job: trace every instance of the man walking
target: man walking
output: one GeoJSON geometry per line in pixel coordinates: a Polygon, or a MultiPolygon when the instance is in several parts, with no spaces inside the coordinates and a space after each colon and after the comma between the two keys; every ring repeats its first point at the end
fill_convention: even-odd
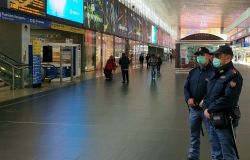
{"type": "Polygon", "coordinates": [[[124,84],[126,79],[128,84],[129,82],[129,77],[128,73],[129,65],[130,62],[129,59],[125,53],[122,53],[122,57],[119,59],[119,63],[121,67],[123,79],[123,80],[122,84],[123,82],[124,84]]]}

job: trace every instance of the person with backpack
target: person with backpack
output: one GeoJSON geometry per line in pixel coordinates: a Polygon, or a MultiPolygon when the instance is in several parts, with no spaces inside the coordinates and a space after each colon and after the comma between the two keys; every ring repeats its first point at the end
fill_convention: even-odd
{"type": "Polygon", "coordinates": [[[115,58],[112,56],[110,56],[105,66],[104,71],[105,76],[107,80],[112,80],[113,75],[112,72],[113,71],[115,71],[116,67],[115,58]]]}

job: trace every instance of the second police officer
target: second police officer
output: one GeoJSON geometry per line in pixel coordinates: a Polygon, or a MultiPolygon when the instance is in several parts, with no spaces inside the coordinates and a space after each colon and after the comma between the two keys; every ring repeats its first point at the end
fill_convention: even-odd
{"type": "Polygon", "coordinates": [[[212,160],[237,160],[237,150],[234,139],[233,135],[235,126],[237,127],[240,116],[240,110],[239,112],[238,102],[242,87],[243,81],[241,74],[235,68],[232,62],[233,54],[232,50],[229,46],[225,45],[220,47],[215,53],[215,57],[213,60],[213,66],[217,69],[210,78],[208,83],[207,94],[204,100],[200,105],[204,107],[204,114],[209,121],[210,127],[210,134],[212,141],[212,160]],[[230,121],[229,117],[233,117],[233,126],[230,125],[230,121]]]}
{"type": "Polygon", "coordinates": [[[208,49],[204,47],[200,47],[196,53],[195,53],[199,66],[195,68],[190,71],[185,84],[184,89],[185,100],[189,107],[189,118],[190,128],[191,132],[190,139],[189,151],[188,160],[199,160],[200,154],[200,133],[202,125],[202,121],[203,121],[207,129],[209,127],[208,122],[204,115],[204,111],[199,105],[202,100],[203,100],[206,93],[207,85],[207,81],[211,75],[212,73],[212,65],[210,60],[211,58],[211,54],[208,49]]]}

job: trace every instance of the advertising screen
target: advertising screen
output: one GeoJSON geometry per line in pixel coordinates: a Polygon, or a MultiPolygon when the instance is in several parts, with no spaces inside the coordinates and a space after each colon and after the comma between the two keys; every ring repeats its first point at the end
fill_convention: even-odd
{"type": "Polygon", "coordinates": [[[136,30],[136,23],[137,25],[136,20],[136,15],[132,10],[128,10],[128,37],[132,39],[135,39],[136,33],[135,34],[136,30]]]}
{"type": "Polygon", "coordinates": [[[103,21],[104,21],[103,17],[104,11],[104,7],[103,0],[85,0],[85,26],[88,28],[94,29],[99,31],[103,31],[103,21]]]}
{"type": "Polygon", "coordinates": [[[151,42],[154,44],[156,44],[157,40],[157,28],[154,26],[152,26],[152,30],[151,34],[152,32],[151,38],[151,42]]]}
{"type": "Polygon", "coordinates": [[[128,29],[128,20],[127,16],[128,12],[127,8],[121,3],[119,3],[118,6],[118,11],[117,24],[116,28],[117,26],[118,35],[122,36],[127,37],[128,29]]]}
{"type": "Polygon", "coordinates": [[[68,20],[84,24],[84,0],[47,0],[47,14],[50,15],[68,20]]]}
{"type": "Polygon", "coordinates": [[[117,1],[113,0],[105,0],[104,3],[104,32],[110,33],[114,33],[117,34],[116,28],[117,24],[117,1]]]}
{"type": "Polygon", "coordinates": [[[37,15],[43,15],[44,17],[45,13],[45,0],[9,0],[9,8],[12,9],[18,10],[24,12],[37,15]]]}

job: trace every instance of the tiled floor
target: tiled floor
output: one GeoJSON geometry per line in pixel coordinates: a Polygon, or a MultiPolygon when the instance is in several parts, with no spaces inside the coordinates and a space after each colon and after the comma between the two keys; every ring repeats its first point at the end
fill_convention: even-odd
{"type": "Polygon", "coordinates": [[[52,83],[45,82],[43,83],[41,88],[29,88],[10,90],[10,87],[9,86],[0,88],[0,103],[4,103],[5,104],[1,105],[0,104],[0,108],[6,106],[5,103],[4,102],[11,100],[14,100],[15,102],[15,99],[37,94],[42,93],[49,91],[52,91],[56,89],[71,85],[73,85],[80,82],[80,81],[94,79],[103,76],[101,71],[97,72],[89,72],[83,73],[81,77],[75,79],[73,83],[70,82],[70,79],[69,81],[65,81],[62,83],[55,81],[50,82],[52,83]]]}
{"type": "MultiPolygon", "coordinates": [[[[130,73],[130,84],[122,84],[121,75],[116,74],[113,81],[105,81],[103,78],[90,80],[71,86],[60,89],[38,98],[15,104],[6,108],[0,109],[0,160],[184,160],[187,156],[189,134],[188,119],[188,112],[183,97],[183,85],[187,74],[175,74],[173,64],[163,64],[161,74],[155,81],[151,81],[149,70],[132,70],[130,73]]],[[[238,143],[241,159],[246,160],[250,159],[249,149],[250,145],[250,119],[248,115],[250,114],[248,92],[250,89],[250,78],[249,74],[250,68],[245,66],[238,66],[244,78],[244,87],[241,97],[240,102],[242,113],[242,117],[240,126],[237,130],[238,136],[238,143]]],[[[201,150],[201,160],[209,160],[209,146],[206,134],[202,139],[201,150]]]]}

